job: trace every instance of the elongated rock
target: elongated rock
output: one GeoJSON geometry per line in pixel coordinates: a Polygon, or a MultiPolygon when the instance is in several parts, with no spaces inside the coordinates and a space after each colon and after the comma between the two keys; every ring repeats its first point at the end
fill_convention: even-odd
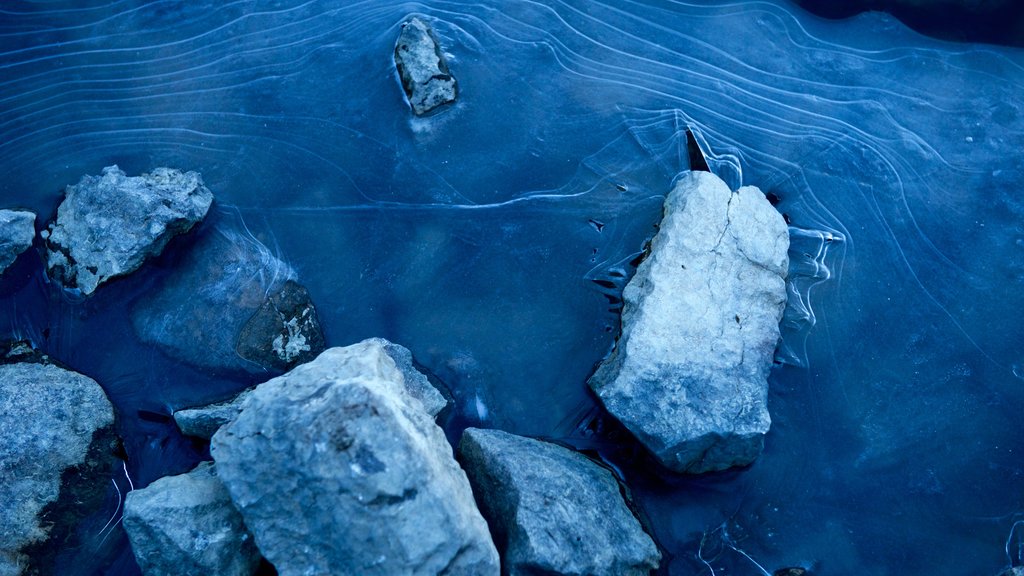
{"type": "Polygon", "coordinates": [[[139,268],[147,258],[160,254],[171,238],[188,231],[205,217],[214,197],[197,172],[185,172],[163,167],[154,169],[151,173],[129,178],[116,165],[104,168],[102,176],[84,176],[77,185],[68,186],[55,220],[44,233],[47,247],[47,267],[51,276],[66,288],[79,290],[86,295],[93,293],[100,284],[112,278],[128,274],[139,268]]]}
{"type": "Polygon", "coordinates": [[[720,470],[750,463],[760,454],[770,422],[767,406],[767,377],[780,333],[779,326],[785,304],[789,238],[785,221],[756,187],[744,187],[732,192],[720,178],[708,172],[686,172],[666,199],[662,224],[650,247],[650,252],[624,290],[621,334],[611,355],[603,362],[588,382],[612,415],[621,421],[668,469],[692,473],[720,470]]]}
{"type": "Polygon", "coordinates": [[[420,403],[407,392],[400,372],[379,341],[366,341],[343,348],[330,348],[313,361],[256,387],[244,402],[239,416],[216,432],[210,448],[220,476],[261,551],[282,576],[311,574],[412,575],[498,575],[498,558],[485,522],[477,509],[466,476],[455,461],[443,432],[420,403]]]}
{"type": "Polygon", "coordinates": [[[402,85],[414,113],[418,116],[424,115],[445,104],[454,102],[457,96],[457,82],[451,74],[431,26],[418,17],[413,17],[402,24],[400,33],[395,46],[394,57],[402,85]]]}
{"type": "Polygon", "coordinates": [[[499,431],[469,428],[465,431],[459,446],[459,453],[481,508],[496,537],[496,543],[502,553],[504,572],[510,576],[530,576],[536,574],[573,574],[599,576],[642,576],[657,568],[660,560],[658,549],[623,501],[618,483],[609,471],[568,448],[499,431]]]}
{"type": "Polygon", "coordinates": [[[0,210],[0,274],[13,263],[17,257],[31,246],[35,233],[34,223],[36,214],[26,211],[0,210]]]}

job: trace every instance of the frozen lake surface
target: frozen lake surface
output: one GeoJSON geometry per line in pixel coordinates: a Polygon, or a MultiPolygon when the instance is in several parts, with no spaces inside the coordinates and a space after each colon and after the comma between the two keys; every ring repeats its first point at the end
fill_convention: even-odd
{"type": "MultiPolygon", "coordinates": [[[[457,404],[448,433],[473,424],[557,439],[598,453],[621,471],[664,554],[663,574],[753,574],[799,564],[819,575],[994,574],[1020,557],[1015,522],[1024,518],[1024,192],[1024,52],[1018,49],[930,40],[877,13],[837,22],[819,19],[783,2],[568,1],[276,2],[67,1],[4,2],[0,16],[0,206],[35,210],[41,226],[55,211],[65,186],[114,163],[132,175],[163,165],[201,172],[216,201],[207,223],[260,242],[291,268],[313,297],[330,346],[381,336],[401,344],[451,388],[457,404]],[[662,474],[610,424],[585,386],[587,375],[614,343],[622,287],[660,217],[662,199],[687,162],[685,130],[690,127],[709,152],[711,168],[733,185],[752,184],[778,197],[792,228],[790,300],[768,402],[774,423],[761,458],[747,469],[694,478],[662,474]],[[460,102],[437,116],[413,120],[393,69],[392,50],[400,22],[414,12],[432,20],[460,86],[460,102]]],[[[185,239],[145,268],[81,301],[47,284],[38,255],[28,254],[0,281],[0,336],[30,339],[61,362],[100,381],[118,410],[135,488],[207,457],[161,414],[217,399],[263,379],[258,375],[226,377],[190,368],[136,339],[128,311],[172,274],[188,246],[185,239]]],[[[62,574],[138,574],[121,529],[99,533],[118,503],[95,516],[95,547],[66,551],[62,574]]]]}

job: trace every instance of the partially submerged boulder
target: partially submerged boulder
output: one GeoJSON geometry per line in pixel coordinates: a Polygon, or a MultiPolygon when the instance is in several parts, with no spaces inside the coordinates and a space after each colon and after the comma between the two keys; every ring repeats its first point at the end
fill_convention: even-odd
{"type": "Polygon", "coordinates": [[[785,305],[789,238],[783,218],[756,187],[744,187],[732,192],[722,180],[708,172],[686,172],[665,200],[664,218],[647,256],[623,291],[622,329],[613,352],[602,363],[588,382],[612,415],[622,422],[668,469],[696,474],[750,463],[760,454],[770,422],[767,406],[767,378],[780,334],[779,325],[785,305]]]}
{"type": "Polygon", "coordinates": [[[153,292],[143,297],[132,310],[132,322],[140,339],[157,345],[170,356],[199,367],[221,372],[282,372],[293,366],[316,357],[325,347],[323,334],[311,299],[305,288],[295,282],[295,272],[254,238],[231,228],[218,226],[203,232],[184,258],[178,270],[153,292]]]}
{"type": "Polygon", "coordinates": [[[60,548],[76,545],[74,530],[82,518],[99,510],[110,485],[111,453],[117,442],[113,431],[114,411],[100,386],[88,377],[53,365],[24,362],[0,366],[0,575],[18,575],[26,568],[32,573],[50,573],[53,568],[48,564],[60,548]]]}
{"type": "MultiPolygon", "coordinates": [[[[173,417],[183,434],[199,438],[210,439],[219,428],[236,418],[240,412],[247,397],[252,393],[252,389],[247,389],[229,400],[201,407],[183,409],[174,412],[173,417]]],[[[410,351],[404,347],[381,338],[374,338],[366,341],[380,345],[395,364],[402,376],[402,380],[407,392],[422,403],[425,411],[432,417],[436,417],[447,405],[447,400],[429,381],[427,377],[415,368],[410,351]]]]}
{"type": "Polygon", "coordinates": [[[408,393],[400,371],[379,341],[366,341],[343,348],[330,348],[313,361],[258,386],[248,395],[238,416],[213,436],[211,450],[220,476],[262,552],[282,576],[306,574],[449,574],[482,575],[499,573],[498,558],[485,523],[475,505],[469,483],[456,462],[443,433],[419,401],[408,393]]]}
{"type": "Polygon", "coordinates": [[[215,465],[207,462],[201,464],[189,473],[161,478],[148,486],[128,493],[124,501],[123,524],[139,566],[145,576],[248,576],[255,573],[260,563],[260,555],[227,491],[217,477],[215,465]]]}
{"type": "Polygon", "coordinates": [[[451,74],[437,38],[431,26],[419,17],[412,17],[403,23],[395,46],[394,57],[402,85],[414,114],[418,116],[422,116],[441,106],[455,101],[457,94],[457,81],[451,74]]]}
{"type": "Polygon", "coordinates": [[[17,257],[31,246],[35,233],[35,214],[27,211],[0,210],[0,275],[15,261],[17,257]]]}
{"type": "Polygon", "coordinates": [[[88,296],[104,281],[136,271],[148,258],[160,254],[174,236],[185,233],[204,218],[214,197],[197,172],[186,172],[164,167],[154,169],[152,173],[129,177],[115,165],[104,169],[102,176],[84,176],[77,185],[69,185],[54,221],[43,234],[47,248],[47,268],[51,276],[66,288],[78,290],[88,296]]]}
{"type": "Polygon", "coordinates": [[[583,574],[597,576],[645,576],[658,567],[661,553],[623,501],[618,483],[611,472],[568,448],[499,431],[469,428],[465,431],[459,446],[459,454],[482,511],[490,526],[503,560],[503,573],[513,576],[529,576],[535,574],[583,574]]]}

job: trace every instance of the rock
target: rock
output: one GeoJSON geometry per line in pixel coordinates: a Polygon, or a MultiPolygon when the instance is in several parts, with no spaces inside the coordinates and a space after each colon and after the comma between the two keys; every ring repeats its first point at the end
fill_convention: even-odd
{"type": "MultiPolygon", "coordinates": [[[[428,414],[435,418],[447,405],[448,401],[429,381],[426,376],[414,367],[411,352],[404,347],[381,338],[374,338],[366,341],[379,344],[394,362],[401,373],[407,392],[422,403],[428,414]]],[[[185,409],[174,412],[174,418],[183,434],[199,438],[210,439],[219,428],[231,421],[238,415],[245,400],[252,391],[251,389],[242,392],[230,400],[202,407],[185,409]]]]}
{"type": "Polygon", "coordinates": [[[1007,569],[999,574],[999,576],[1024,576],[1024,567],[1020,566],[1015,566],[1007,569]]]}
{"type": "Polygon", "coordinates": [[[175,273],[153,292],[141,298],[132,311],[132,321],[140,340],[157,345],[170,356],[196,366],[218,372],[282,372],[290,367],[313,358],[326,347],[318,318],[308,292],[294,281],[295,272],[254,238],[224,226],[203,231],[175,273]]]}
{"type": "Polygon", "coordinates": [[[806,576],[807,572],[804,568],[797,567],[793,568],[785,568],[779,569],[774,571],[772,576],[806,576]]]}
{"type": "Polygon", "coordinates": [[[457,82],[450,72],[447,63],[435,34],[430,25],[417,17],[412,17],[403,23],[395,46],[394,57],[403,88],[415,115],[422,116],[441,106],[455,101],[457,94],[457,82]]]}
{"type": "Polygon", "coordinates": [[[612,415],[622,422],[666,467],[679,472],[699,473],[748,464],[760,454],[771,421],[767,409],[767,377],[779,335],[779,324],[786,301],[788,233],[785,221],[756,187],[744,187],[732,193],[721,179],[708,172],[686,172],[666,199],[663,222],[650,247],[650,252],[624,290],[621,334],[612,353],[602,363],[588,382],[612,415]]]}
{"type": "Polygon", "coordinates": [[[0,275],[15,261],[17,257],[31,246],[35,233],[35,214],[27,211],[0,210],[0,275]]]}
{"type": "Polygon", "coordinates": [[[459,454],[482,511],[490,526],[503,559],[504,572],[511,576],[527,576],[535,574],[577,574],[619,576],[647,575],[658,567],[661,553],[623,501],[619,485],[611,472],[568,448],[499,431],[469,428],[465,431],[459,446],[459,454]]]}
{"type": "Polygon", "coordinates": [[[32,363],[14,363],[0,366],[0,575],[18,575],[27,567],[27,573],[52,573],[50,562],[60,548],[78,545],[74,530],[82,518],[99,510],[110,486],[110,451],[116,444],[113,409],[100,386],[90,378],[52,365],[32,363]]]}
{"type": "Polygon", "coordinates": [[[201,176],[195,172],[182,172],[168,168],[157,168],[150,174],[130,178],[116,166],[104,168],[102,176],[84,176],[77,185],[68,186],[55,220],[43,234],[47,247],[47,267],[51,276],[66,288],[79,290],[86,295],[93,293],[100,284],[112,278],[128,274],[139,268],[147,258],[160,254],[172,237],[189,231],[195,224],[204,218],[213,200],[213,195],[203,184],[201,176]]]}
{"type": "Polygon", "coordinates": [[[232,503],[226,489],[217,477],[215,466],[207,461],[186,474],[161,478],[145,488],[129,492],[125,498],[123,524],[139,566],[145,576],[204,576],[213,574],[227,576],[247,576],[255,573],[260,561],[259,553],[238,512],[232,503]]]}
{"type": "Polygon", "coordinates": [[[379,341],[365,341],[355,345],[325,350],[317,359],[256,387],[246,400],[238,417],[215,433],[210,448],[220,476],[262,552],[282,576],[306,574],[427,574],[472,575],[499,574],[499,561],[485,523],[475,505],[469,483],[453,457],[445,436],[420,403],[407,392],[400,372],[379,341]]]}

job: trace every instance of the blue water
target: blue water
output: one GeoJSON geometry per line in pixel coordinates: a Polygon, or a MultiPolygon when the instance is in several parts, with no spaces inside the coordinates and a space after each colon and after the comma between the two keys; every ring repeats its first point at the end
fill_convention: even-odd
{"type": "MultiPolygon", "coordinates": [[[[404,345],[452,390],[457,404],[448,432],[473,424],[562,439],[617,466],[665,555],[662,574],[756,574],[789,565],[811,567],[816,575],[994,574],[1019,558],[1014,522],[1024,518],[1024,441],[1019,418],[1024,400],[1024,53],[1019,49],[931,40],[876,12],[841,21],[822,20],[781,1],[702,2],[646,1],[205,2],[53,1],[3,3],[0,18],[0,206],[31,208],[45,220],[54,213],[65,186],[115,163],[131,175],[164,165],[200,171],[217,200],[208,222],[257,240],[292,268],[314,298],[330,346],[379,335],[404,345]],[[611,346],[618,326],[619,292],[660,216],[661,202],[677,172],[687,168],[685,128],[691,127],[710,154],[710,167],[734,185],[750,183],[778,196],[792,226],[790,301],[769,400],[774,423],[763,456],[748,469],[697,478],[664,476],[604,417],[585,387],[586,376],[611,346]],[[438,116],[412,120],[394,72],[391,52],[400,22],[414,11],[431,17],[461,86],[460,103],[438,116]]],[[[83,301],[58,292],[42,276],[39,256],[29,252],[0,282],[0,336],[27,337],[60,361],[100,381],[117,408],[130,462],[114,480],[124,490],[188,468],[206,455],[158,415],[218,398],[263,379],[260,375],[226,377],[194,369],[137,340],[128,313],[174,272],[190,242],[182,238],[161,258],[83,301]]],[[[93,544],[67,553],[61,573],[137,574],[122,532],[101,529],[118,510],[115,494],[84,530],[93,544]]]]}

